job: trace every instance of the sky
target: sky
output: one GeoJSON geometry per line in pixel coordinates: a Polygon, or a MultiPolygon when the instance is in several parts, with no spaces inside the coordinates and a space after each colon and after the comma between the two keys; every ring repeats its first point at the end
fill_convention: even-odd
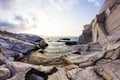
{"type": "Polygon", "coordinates": [[[2,30],[9,31],[15,33],[26,33],[38,35],[49,36],[79,36],[81,33],[83,29],[83,25],[88,24],[95,18],[95,16],[98,12],[104,1],[105,0],[0,0],[0,29],[2,30]]]}

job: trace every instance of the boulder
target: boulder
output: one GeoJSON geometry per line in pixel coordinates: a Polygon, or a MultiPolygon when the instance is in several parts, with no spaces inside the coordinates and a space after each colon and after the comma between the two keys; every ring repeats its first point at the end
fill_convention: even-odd
{"type": "Polygon", "coordinates": [[[78,68],[73,69],[69,71],[67,71],[67,74],[70,80],[105,80],[103,79],[97,75],[93,67],[87,67],[86,69],[78,68]]]}
{"type": "MultiPolygon", "coordinates": [[[[27,73],[29,75],[29,73],[33,73],[30,75],[30,77],[34,77],[35,79],[39,79],[43,78],[43,80],[44,80],[45,76],[41,76],[44,74],[48,75],[54,73],[54,72],[56,69],[55,68],[51,66],[47,66],[46,67],[44,66],[43,66],[39,65],[41,66],[33,65],[29,64],[20,62],[11,62],[7,60],[3,62],[7,63],[5,65],[8,69],[8,71],[10,70],[11,75],[10,77],[7,73],[9,72],[7,72],[5,75],[8,75],[8,77],[6,76],[4,77],[10,78],[6,80],[26,80],[24,79],[29,80],[25,78],[29,78],[27,77],[27,73]]],[[[2,77],[2,72],[1,75],[2,77]]]]}
{"type": "Polygon", "coordinates": [[[66,41],[65,44],[68,45],[77,45],[77,42],[75,41],[66,41]]]}
{"type": "Polygon", "coordinates": [[[62,38],[58,40],[56,41],[58,42],[66,42],[72,40],[69,38],[62,38]]]}
{"type": "Polygon", "coordinates": [[[72,54],[63,56],[63,58],[62,58],[65,64],[69,65],[70,64],[74,64],[79,66],[80,67],[85,67],[94,65],[95,63],[104,57],[105,53],[104,52],[100,52],[96,51],[96,52],[91,53],[93,54],[84,55],[72,54]]]}
{"type": "Polygon", "coordinates": [[[5,68],[0,68],[0,80],[5,80],[9,78],[11,74],[9,69],[5,68]]]}
{"type": "Polygon", "coordinates": [[[41,40],[39,43],[40,48],[44,49],[49,45],[43,40],[41,40]]]}
{"type": "Polygon", "coordinates": [[[58,71],[55,73],[51,75],[49,75],[48,80],[69,80],[67,77],[66,72],[64,68],[58,68],[58,71]]]}
{"type": "Polygon", "coordinates": [[[62,38],[59,40],[72,40],[69,38],[62,38]]]}

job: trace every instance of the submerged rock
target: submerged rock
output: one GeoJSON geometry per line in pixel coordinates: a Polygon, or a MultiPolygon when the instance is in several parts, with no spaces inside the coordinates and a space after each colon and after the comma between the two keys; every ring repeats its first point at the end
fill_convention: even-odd
{"type": "Polygon", "coordinates": [[[44,49],[49,45],[43,40],[41,40],[39,43],[40,48],[44,49]]]}
{"type": "Polygon", "coordinates": [[[65,44],[68,45],[77,45],[77,42],[75,41],[66,41],[65,44]]]}
{"type": "Polygon", "coordinates": [[[72,40],[69,38],[62,38],[58,40],[56,41],[58,42],[66,42],[72,40]]]}
{"type": "Polygon", "coordinates": [[[69,38],[62,38],[59,40],[72,40],[69,38]]]}

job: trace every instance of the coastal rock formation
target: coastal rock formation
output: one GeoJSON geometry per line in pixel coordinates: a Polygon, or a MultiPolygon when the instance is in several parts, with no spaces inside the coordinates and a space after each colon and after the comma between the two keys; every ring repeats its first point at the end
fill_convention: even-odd
{"type": "Polygon", "coordinates": [[[120,76],[119,78],[120,72],[119,68],[120,60],[120,22],[120,0],[106,0],[103,5],[99,12],[96,16],[95,18],[89,25],[85,25],[84,28],[83,33],[80,35],[78,43],[73,54],[70,54],[63,56],[63,60],[66,65],[74,65],[78,66],[78,67],[70,69],[66,71],[67,75],[70,80],[120,80],[120,76]]]}
{"type": "MultiPolygon", "coordinates": [[[[0,80],[120,80],[120,69],[119,71],[120,65],[120,15],[120,0],[106,0],[103,5],[99,12],[90,24],[84,26],[84,28],[83,32],[80,36],[78,41],[78,45],[76,45],[75,49],[72,54],[68,54],[61,57],[65,65],[64,67],[58,67],[48,66],[36,65],[20,62],[16,62],[16,60],[20,61],[19,60],[31,51],[36,49],[41,48],[41,49],[49,45],[41,38],[33,35],[19,34],[15,34],[3,31],[0,31],[0,51],[1,49],[0,58],[0,80]]],[[[29,58],[32,59],[33,57],[29,58]]]]}
{"type": "Polygon", "coordinates": [[[49,45],[40,37],[34,35],[24,34],[15,34],[4,31],[0,31],[0,47],[1,53],[5,55],[8,59],[13,60],[19,60],[19,59],[24,57],[25,54],[26,56],[29,52],[42,48],[44,48],[49,45]]]}
{"type": "Polygon", "coordinates": [[[82,35],[79,36],[79,39],[78,44],[85,44],[91,42],[92,42],[92,31],[91,26],[92,28],[91,24],[86,25],[84,26],[84,30],[82,31],[82,35]]]}

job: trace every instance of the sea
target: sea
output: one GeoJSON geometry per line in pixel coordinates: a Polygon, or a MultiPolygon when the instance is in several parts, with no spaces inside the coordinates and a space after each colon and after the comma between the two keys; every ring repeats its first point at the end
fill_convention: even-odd
{"type": "Polygon", "coordinates": [[[72,52],[74,49],[75,45],[66,45],[65,42],[57,42],[63,38],[68,38],[71,40],[69,41],[74,41],[78,42],[78,37],[76,36],[70,36],[68,37],[64,36],[66,37],[63,36],[61,37],[46,37],[45,40],[48,44],[49,46],[44,50],[46,51],[45,54],[47,54],[51,55],[55,57],[59,57],[66,54],[72,53],[72,52]]]}
{"type": "Polygon", "coordinates": [[[78,37],[74,36],[73,38],[73,36],[67,37],[61,36],[63,37],[43,37],[48,44],[49,46],[44,49],[43,52],[40,52],[40,50],[37,51],[32,53],[32,54],[25,58],[24,61],[25,62],[38,65],[53,66],[60,66],[60,67],[64,66],[64,63],[62,59],[62,56],[69,54],[71,54],[73,52],[76,45],[66,45],[65,42],[61,42],[59,41],[58,43],[58,40],[61,40],[63,38],[69,38],[71,42],[72,41],[76,41],[76,42],[78,41],[78,37]]]}

